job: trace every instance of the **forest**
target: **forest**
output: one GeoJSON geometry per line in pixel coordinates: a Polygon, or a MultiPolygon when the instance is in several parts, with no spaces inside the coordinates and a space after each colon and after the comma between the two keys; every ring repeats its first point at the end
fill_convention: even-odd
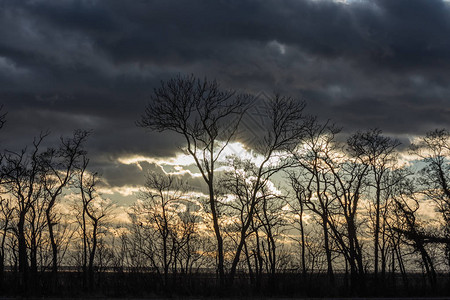
{"type": "MultiPolygon", "coordinates": [[[[91,136],[90,130],[78,129],[51,147],[43,145],[51,134],[44,131],[20,151],[4,150],[0,155],[0,288],[2,296],[106,296],[123,297],[182,296],[276,296],[299,297],[385,296],[450,296],[450,131],[439,128],[405,142],[374,128],[349,133],[331,121],[309,114],[304,100],[276,94],[255,109],[255,96],[222,88],[218,82],[189,75],[179,75],[161,83],[153,92],[147,105],[142,104],[142,116],[136,116],[136,129],[177,135],[184,140],[181,152],[192,160],[193,176],[180,176],[166,171],[142,173],[147,180],[130,206],[120,207],[102,194],[103,181],[100,173],[90,168],[89,150],[85,143],[91,136]],[[115,216],[120,208],[127,217],[125,221],[115,216]],[[201,186],[192,184],[191,178],[201,182],[201,186]]],[[[9,116],[2,108],[1,126],[7,124],[9,116]]]]}

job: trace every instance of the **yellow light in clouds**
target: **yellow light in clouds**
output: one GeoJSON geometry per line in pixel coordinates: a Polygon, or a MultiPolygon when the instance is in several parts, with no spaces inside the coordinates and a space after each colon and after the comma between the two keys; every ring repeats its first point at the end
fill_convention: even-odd
{"type": "Polygon", "coordinates": [[[123,186],[121,187],[117,187],[107,188],[109,187],[104,188],[100,188],[99,191],[102,194],[107,194],[112,195],[116,193],[117,193],[123,196],[130,196],[140,191],[140,188],[135,186],[123,186]]]}
{"type": "MultiPolygon", "coordinates": [[[[187,166],[194,166],[197,164],[191,155],[183,153],[179,153],[173,157],[155,158],[138,155],[120,157],[116,160],[120,163],[128,165],[134,164],[141,170],[143,170],[141,163],[145,162],[151,164],[155,164],[161,167],[162,170],[167,174],[176,175],[189,174],[194,177],[200,177],[201,173],[194,173],[191,171],[186,169],[187,166]],[[172,166],[175,170],[175,172],[167,172],[164,170],[164,166],[172,166]]],[[[218,160],[220,162],[226,162],[228,156],[235,155],[243,159],[250,159],[257,164],[262,161],[263,158],[254,154],[254,152],[245,147],[241,142],[234,142],[228,144],[220,153],[218,160]]],[[[197,154],[199,158],[203,158],[203,153],[199,150],[197,154]]],[[[222,170],[224,168],[221,167],[218,171],[222,170]]]]}

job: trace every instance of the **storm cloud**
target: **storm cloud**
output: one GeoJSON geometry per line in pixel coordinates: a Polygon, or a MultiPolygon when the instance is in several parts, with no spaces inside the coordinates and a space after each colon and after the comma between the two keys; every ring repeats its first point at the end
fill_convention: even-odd
{"type": "Polygon", "coordinates": [[[434,128],[448,127],[450,123],[450,3],[442,0],[400,0],[350,1],[315,0],[163,1],[0,1],[0,102],[7,113],[7,125],[2,129],[1,140],[4,148],[24,147],[40,130],[50,130],[57,137],[78,128],[93,129],[88,148],[97,167],[116,185],[126,185],[117,176],[122,172],[134,179],[137,171],[128,166],[116,171],[117,165],[108,167],[108,163],[117,163],[117,158],[124,155],[142,155],[154,157],[170,157],[176,154],[183,141],[175,135],[151,133],[135,126],[153,90],[160,82],[177,74],[189,74],[216,79],[225,87],[256,95],[276,92],[307,101],[307,111],[324,119],[331,119],[347,131],[377,127],[398,137],[422,134],[434,128]]]}

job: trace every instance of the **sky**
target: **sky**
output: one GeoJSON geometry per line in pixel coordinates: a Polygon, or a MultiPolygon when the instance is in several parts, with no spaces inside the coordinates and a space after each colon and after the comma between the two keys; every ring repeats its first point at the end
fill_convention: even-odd
{"type": "MultiPolygon", "coordinates": [[[[175,134],[150,132],[136,126],[153,90],[161,82],[182,73],[218,80],[222,87],[252,94],[262,101],[274,93],[291,96],[307,102],[307,112],[335,122],[347,133],[377,127],[407,143],[409,138],[436,128],[450,127],[450,3],[442,0],[388,0],[358,1],[308,0],[152,1],[145,0],[127,1],[71,1],[67,0],[39,1],[0,0],[0,100],[8,121],[0,132],[1,148],[20,149],[31,144],[33,137],[48,129],[53,134],[46,141],[50,146],[62,135],[70,135],[75,128],[93,130],[86,148],[91,158],[91,168],[101,172],[108,188],[105,192],[130,202],[144,180],[143,171],[164,169],[199,180],[193,167],[179,167],[189,160],[178,152],[184,141],[175,134]]],[[[235,144],[236,151],[242,151],[242,145],[235,144]]]]}

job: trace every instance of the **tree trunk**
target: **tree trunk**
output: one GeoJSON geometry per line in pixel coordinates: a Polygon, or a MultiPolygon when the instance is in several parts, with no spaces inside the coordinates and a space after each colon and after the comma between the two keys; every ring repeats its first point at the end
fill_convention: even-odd
{"type": "Polygon", "coordinates": [[[28,288],[28,266],[27,249],[25,233],[24,229],[25,221],[25,212],[21,210],[18,225],[18,238],[19,274],[19,289],[24,292],[26,292],[28,288]]]}
{"type": "Polygon", "coordinates": [[[46,211],[46,215],[49,233],[49,235],[52,251],[52,267],[51,284],[53,291],[55,291],[57,286],[57,282],[58,262],[58,249],[55,238],[53,228],[54,225],[52,221],[51,214],[51,207],[52,207],[49,203],[49,207],[46,211]]]}
{"type": "Polygon", "coordinates": [[[327,263],[327,273],[328,279],[330,283],[334,283],[334,274],[332,264],[332,258],[331,251],[329,245],[329,237],[328,226],[328,222],[326,214],[325,213],[322,217],[324,238],[324,245],[326,253],[327,263]]]}
{"type": "Polygon", "coordinates": [[[94,267],[93,269],[97,245],[97,234],[98,222],[94,220],[93,228],[93,232],[92,247],[89,258],[88,270],[88,274],[89,284],[90,290],[92,290],[94,286],[94,267]]]}
{"type": "Polygon", "coordinates": [[[379,255],[379,241],[380,221],[380,196],[381,198],[380,191],[380,185],[377,181],[376,194],[376,217],[375,222],[374,243],[374,270],[375,280],[377,280],[378,273],[379,255]]]}
{"type": "Polygon", "coordinates": [[[82,261],[83,281],[83,287],[86,291],[88,287],[87,282],[87,275],[88,277],[87,268],[87,262],[88,258],[87,249],[87,240],[86,219],[86,206],[84,202],[83,204],[82,221],[83,241],[83,254],[82,261]]]}
{"type": "Polygon", "coordinates": [[[212,183],[210,180],[209,185],[209,202],[212,216],[213,220],[213,226],[217,242],[218,267],[219,279],[219,283],[221,287],[224,287],[225,280],[224,265],[223,239],[222,238],[218,221],[218,218],[215,205],[214,193],[212,183]]]}
{"type": "Polygon", "coordinates": [[[306,271],[306,265],[305,242],[305,237],[303,221],[303,206],[304,205],[300,204],[300,223],[301,243],[301,252],[302,270],[302,274],[304,281],[306,278],[307,269],[306,271]]]}

